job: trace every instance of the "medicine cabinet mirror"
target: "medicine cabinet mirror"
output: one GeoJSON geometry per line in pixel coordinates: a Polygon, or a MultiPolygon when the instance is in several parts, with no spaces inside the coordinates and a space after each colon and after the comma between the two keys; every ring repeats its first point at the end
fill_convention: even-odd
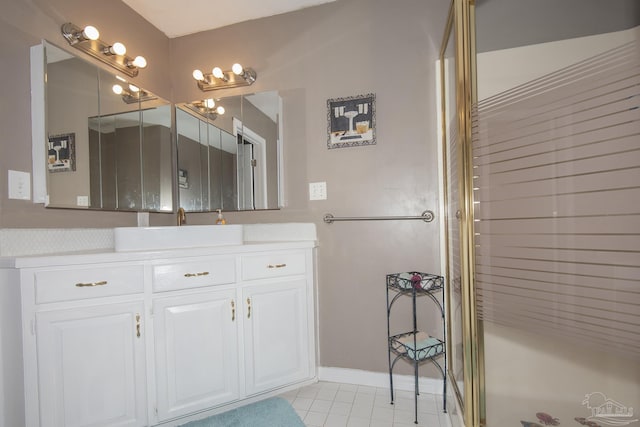
{"type": "Polygon", "coordinates": [[[45,41],[44,46],[46,79],[45,90],[45,140],[42,147],[47,150],[45,170],[47,198],[47,207],[136,211],[173,211],[173,153],[171,135],[171,106],[168,102],[133,84],[45,41]]]}
{"type": "Polygon", "coordinates": [[[270,91],[247,95],[195,101],[176,106],[176,126],[178,153],[178,172],[179,204],[187,211],[198,212],[222,209],[226,211],[268,209],[276,209],[280,206],[279,187],[279,159],[281,151],[281,101],[278,92],[270,91]],[[223,114],[219,107],[224,109],[223,114]]]}
{"type": "Polygon", "coordinates": [[[282,102],[277,91],[273,91],[215,99],[216,107],[223,106],[224,114],[203,110],[203,100],[177,105],[173,121],[173,106],[168,102],[116,75],[47,42],[43,42],[40,50],[32,53],[32,80],[44,82],[39,98],[34,98],[33,128],[34,140],[34,201],[44,202],[47,207],[85,209],[163,212],[172,212],[178,205],[191,212],[277,209],[281,206],[282,102]],[[178,191],[179,202],[174,199],[174,188],[178,191]],[[39,114],[38,105],[45,105],[39,114]]]}

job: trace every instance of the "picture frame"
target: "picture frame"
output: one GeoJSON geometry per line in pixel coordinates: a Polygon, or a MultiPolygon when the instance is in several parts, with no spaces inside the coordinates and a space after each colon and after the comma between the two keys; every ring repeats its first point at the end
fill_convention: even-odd
{"type": "Polygon", "coordinates": [[[179,188],[189,189],[188,171],[185,169],[178,169],[178,182],[179,188]]]}
{"type": "Polygon", "coordinates": [[[50,173],[61,172],[68,172],[76,170],[75,135],[75,133],[65,133],[67,134],[52,135],[48,137],[48,143],[47,147],[48,151],[47,164],[47,168],[50,173]]]}
{"type": "Polygon", "coordinates": [[[370,94],[330,99],[327,100],[327,118],[328,134],[327,145],[328,149],[352,147],[376,144],[375,99],[375,94],[371,93],[370,94]]]}

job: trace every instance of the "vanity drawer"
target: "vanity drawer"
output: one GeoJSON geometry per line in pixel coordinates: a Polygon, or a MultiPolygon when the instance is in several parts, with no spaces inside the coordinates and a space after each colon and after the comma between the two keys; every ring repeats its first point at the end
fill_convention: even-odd
{"type": "Polygon", "coordinates": [[[235,257],[208,257],[186,262],[176,262],[154,265],[153,268],[153,292],[159,292],[233,283],[236,281],[236,266],[235,257]]]}
{"type": "Polygon", "coordinates": [[[275,253],[268,253],[257,255],[248,255],[242,257],[242,276],[243,280],[250,280],[275,277],[304,274],[306,270],[306,257],[304,252],[277,252],[275,253]]]}
{"type": "Polygon", "coordinates": [[[107,266],[102,265],[94,267],[36,271],[34,275],[35,283],[35,296],[36,304],[40,304],[65,301],[142,293],[144,289],[144,267],[140,265],[115,266],[111,265],[107,266]]]}

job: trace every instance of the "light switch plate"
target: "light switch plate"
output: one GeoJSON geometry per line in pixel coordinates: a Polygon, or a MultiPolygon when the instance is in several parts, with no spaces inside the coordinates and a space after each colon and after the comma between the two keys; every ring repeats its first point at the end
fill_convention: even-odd
{"type": "Polygon", "coordinates": [[[18,171],[8,170],[8,195],[9,199],[30,200],[31,196],[31,184],[30,173],[26,172],[18,171]]]}
{"type": "Polygon", "coordinates": [[[327,200],[327,189],[326,182],[315,182],[313,183],[309,183],[309,200],[327,200]]]}

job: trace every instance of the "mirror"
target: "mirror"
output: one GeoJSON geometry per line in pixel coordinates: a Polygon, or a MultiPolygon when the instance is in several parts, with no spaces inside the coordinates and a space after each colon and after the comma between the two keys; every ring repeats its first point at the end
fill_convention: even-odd
{"type": "Polygon", "coordinates": [[[171,117],[171,107],[169,103],[121,78],[45,42],[46,74],[46,90],[47,178],[48,207],[138,211],[173,211],[173,204],[171,117]]]}
{"type": "Polygon", "coordinates": [[[276,209],[280,206],[279,187],[280,124],[282,119],[280,98],[276,90],[260,93],[180,104],[176,108],[176,126],[178,153],[178,180],[180,206],[187,211],[198,212],[222,209],[226,211],[266,209],[276,209]],[[223,114],[218,107],[224,107],[223,114]]]}
{"type": "Polygon", "coordinates": [[[233,182],[235,140],[232,135],[216,127],[211,123],[215,118],[215,114],[201,114],[196,105],[179,105],[176,110],[176,128],[178,148],[178,181],[180,204],[186,211],[197,212],[211,211],[233,205],[234,200],[222,200],[234,193],[229,190],[223,198],[223,182],[229,182],[228,188],[232,188],[233,182]],[[223,170],[231,173],[224,175],[223,170]]]}

